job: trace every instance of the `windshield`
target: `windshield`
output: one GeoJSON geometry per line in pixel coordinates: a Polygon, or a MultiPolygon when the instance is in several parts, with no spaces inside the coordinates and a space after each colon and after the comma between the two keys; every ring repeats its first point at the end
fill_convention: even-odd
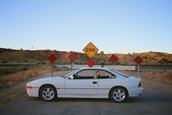
{"type": "Polygon", "coordinates": [[[75,70],[67,74],[62,78],[66,78],[65,79],[69,76],[72,75],[78,71],[80,70],[78,69],[76,70],[75,70]]]}

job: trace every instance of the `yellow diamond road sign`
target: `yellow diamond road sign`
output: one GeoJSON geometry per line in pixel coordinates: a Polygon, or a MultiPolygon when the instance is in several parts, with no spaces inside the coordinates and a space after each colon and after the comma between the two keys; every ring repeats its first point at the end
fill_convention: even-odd
{"type": "Polygon", "coordinates": [[[91,42],[88,44],[87,45],[83,50],[87,56],[91,58],[92,57],[98,52],[98,48],[92,43],[91,42]]]}

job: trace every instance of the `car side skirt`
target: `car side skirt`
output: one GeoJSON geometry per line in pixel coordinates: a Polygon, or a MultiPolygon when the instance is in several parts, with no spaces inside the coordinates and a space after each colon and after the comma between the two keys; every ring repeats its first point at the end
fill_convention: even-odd
{"type": "Polygon", "coordinates": [[[109,96],[107,95],[96,95],[98,94],[94,95],[84,95],[86,94],[82,95],[68,95],[60,94],[59,93],[58,98],[109,98],[109,96]]]}

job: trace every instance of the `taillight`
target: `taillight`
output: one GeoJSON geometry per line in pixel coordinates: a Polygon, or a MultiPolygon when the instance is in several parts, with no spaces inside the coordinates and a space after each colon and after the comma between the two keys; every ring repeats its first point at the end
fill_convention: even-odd
{"type": "Polygon", "coordinates": [[[32,86],[26,86],[27,89],[32,89],[32,86]]]}
{"type": "Polygon", "coordinates": [[[141,87],[141,82],[139,82],[138,86],[141,87]]]}

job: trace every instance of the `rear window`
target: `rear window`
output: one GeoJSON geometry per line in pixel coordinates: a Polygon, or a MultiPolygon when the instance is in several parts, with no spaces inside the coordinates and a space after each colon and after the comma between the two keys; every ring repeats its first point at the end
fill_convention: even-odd
{"type": "Polygon", "coordinates": [[[111,69],[112,72],[113,70],[113,72],[118,74],[124,77],[128,78],[129,76],[125,74],[115,70],[111,69]]]}

